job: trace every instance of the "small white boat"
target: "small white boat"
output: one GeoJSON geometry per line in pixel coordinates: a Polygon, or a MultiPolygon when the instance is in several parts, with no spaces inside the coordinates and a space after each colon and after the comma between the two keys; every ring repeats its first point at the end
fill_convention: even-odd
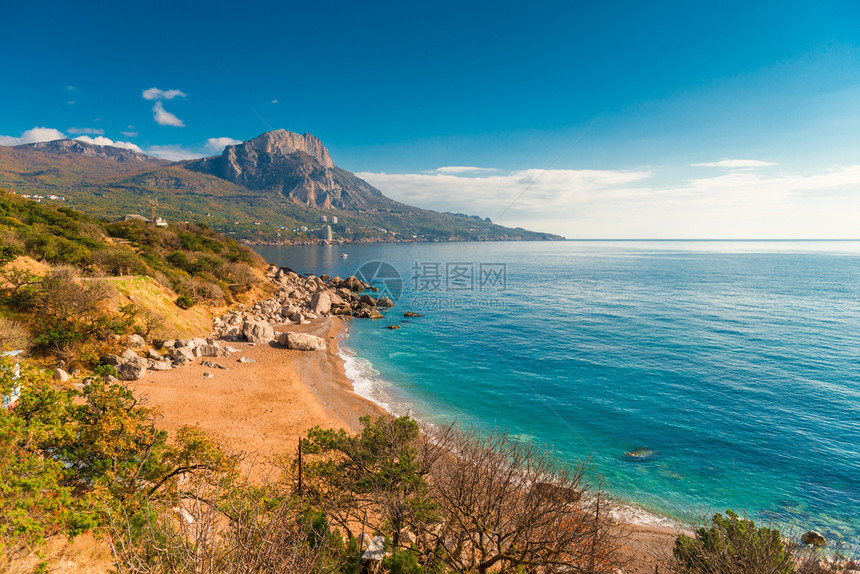
{"type": "Polygon", "coordinates": [[[343,259],[347,259],[348,258],[348,254],[346,253],[341,253],[340,257],[343,259]]]}

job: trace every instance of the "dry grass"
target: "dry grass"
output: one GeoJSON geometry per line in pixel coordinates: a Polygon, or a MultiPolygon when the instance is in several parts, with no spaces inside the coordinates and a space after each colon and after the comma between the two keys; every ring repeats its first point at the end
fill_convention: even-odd
{"type": "Polygon", "coordinates": [[[14,560],[9,560],[4,557],[0,559],[0,571],[10,574],[31,574],[37,566],[44,563],[48,572],[61,572],[65,574],[106,574],[114,572],[114,560],[110,547],[105,540],[96,538],[91,534],[87,533],[77,537],[70,542],[66,537],[56,536],[46,539],[43,544],[30,549],[14,560]]]}

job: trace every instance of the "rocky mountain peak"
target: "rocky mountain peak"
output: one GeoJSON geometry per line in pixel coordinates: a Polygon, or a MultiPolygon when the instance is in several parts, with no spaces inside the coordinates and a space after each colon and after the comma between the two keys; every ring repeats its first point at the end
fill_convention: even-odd
{"type": "Polygon", "coordinates": [[[221,155],[184,163],[186,169],[214,175],[254,190],[264,190],[277,192],[297,203],[319,209],[346,209],[365,210],[383,204],[387,206],[393,202],[367,183],[350,173],[335,166],[326,148],[319,139],[308,133],[302,135],[284,130],[274,130],[239,144],[227,146],[221,155]]]}
{"type": "Polygon", "coordinates": [[[37,150],[44,153],[48,153],[68,155],[76,155],[114,160],[118,162],[143,162],[161,165],[169,163],[165,160],[147,155],[133,150],[111,146],[100,146],[72,139],[46,141],[18,146],[37,150]]]}
{"type": "Polygon", "coordinates": [[[223,153],[225,159],[236,158],[254,153],[258,154],[263,153],[275,156],[285,156],[298,152],[303,152],[310,156],[323,166],[329,168],[335,167],[328,150],[318,138],[309,133],[301,135],[287,130],[280,129],[264,133],[257,137],[248,141],[225,148],[223,153]]]}

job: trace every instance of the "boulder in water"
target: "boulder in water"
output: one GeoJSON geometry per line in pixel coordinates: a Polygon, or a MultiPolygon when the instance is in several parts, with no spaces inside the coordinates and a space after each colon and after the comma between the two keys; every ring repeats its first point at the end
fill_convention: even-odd
{"type": "Polygon", "coordinates": [[[641,447],[624,453],[626,457],[632,460],[644,461],[654,457],[657,453],[655,451],[649,448],[645,447],[641,447]]]}

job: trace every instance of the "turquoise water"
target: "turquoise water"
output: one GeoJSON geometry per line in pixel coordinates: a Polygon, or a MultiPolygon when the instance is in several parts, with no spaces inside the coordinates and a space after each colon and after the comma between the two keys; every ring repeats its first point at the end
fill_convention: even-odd
{"type": "MultiPolygon", "coordinates": [[[[860,533],[860,242],[562,242],[552,243],[401,244],[259,248],[268,260],[315,274],[350,276],[367,261],[388,261],[402,276],[403,290],[397,306],[380,321],[352,320],[346,347],[348,369],[358,391],[397,412],[408,411],[422,420],[505,427],[515,434],[553,445],[557,455],[572,460],[589,456],[609,491],[630,503],[673,517],[688,518],[727,508],[770,517],[798,528],[815,528],[856,543],[860,533]],[[474,263],[474,289],[445,290],[446,262],[454,275],[474,263]],[[479,263],[506,265],[505,289],[490,281],[480,290],[479,263]],[[631,461],[624,453],[644,446],[656,454],[646,461],[631,461]],[[433,274],[438,262],[442,291],[428,291],[433,274]],[[401,318],[407,309],[426,314],[417,320],[401,318]],[[395,322],[403,325],[398,331],[383,328],[395,322]]],[[[389,291],[397,282],[376,280],[389,291]]]]}

